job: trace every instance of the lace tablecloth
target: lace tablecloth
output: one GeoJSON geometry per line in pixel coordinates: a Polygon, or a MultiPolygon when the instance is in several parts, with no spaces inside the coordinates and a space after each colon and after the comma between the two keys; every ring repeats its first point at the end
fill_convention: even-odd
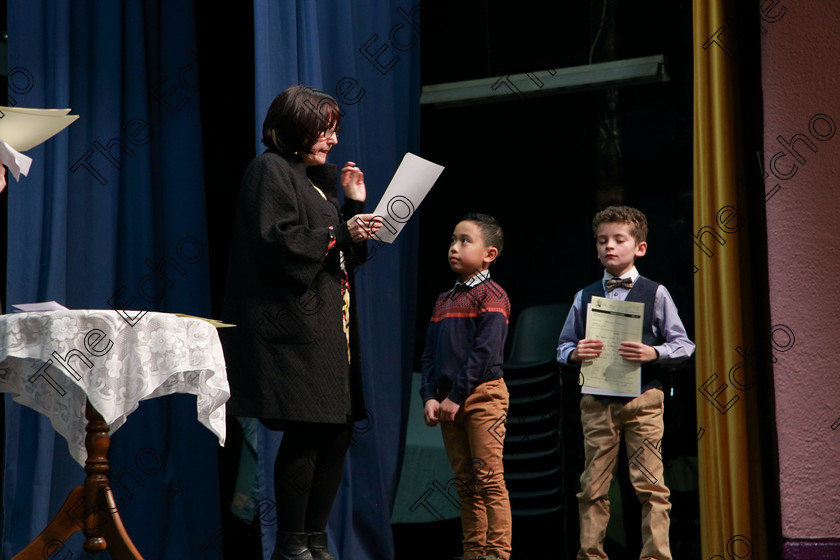
{"type": "Polygon", "coordinates": [[[83,465],[87,455],[85,448],[85,408],[87,398],[115,432],[138,406],[139,401],[173,393],[197,394],[197,419],[215,434],[223,446],[225,435],[225,403],[230,395],[222,347],[215,327],[206,321],[163,313],[148,312],[132,326],[114,310],[62,310],[43,312],[19,313],[0,316],[0,391],[11,393],[15,401],[46,415],[57,432],[64,436],[74,459],[83,465]]]}

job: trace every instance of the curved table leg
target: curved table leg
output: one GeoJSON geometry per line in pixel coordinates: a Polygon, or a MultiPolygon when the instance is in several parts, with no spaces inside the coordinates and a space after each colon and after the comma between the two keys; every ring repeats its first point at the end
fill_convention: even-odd
{"type": "Polygon", "coordinates": [[[68,538],[77,531],[82,530],[85,535],[84,549],[92,554],[107,549],[114,560],[143,560],[124,528],[107,478],[108,466],[107,453],[110,443],[108,424],[88,401],[86,407],[87,426],[85,444],[88,456],[85,466],[86,478],[83,486],[74,488],[61,508],[42,533],[11,560],[42,560],[56,553],[68,538]]]}
{"type": "Polygon", "coordinates": [[[109,511],[109,518],[102,530],[107,542],[107,548],[112,558],[116,560],[144,560],[139,552],[133,544],[122,523],[111,489],[107,488],[104,495],[109,511]]]}
{"type": "Polygon", "coordinates": [[[42,532],[26,547],[12,558],[12,560],[41,560],[48,558],[62,547],[68,538],[82,528],[73,519],[72,512],[77,509],[84,497],[82,486],[76,486],[70,493],[68,497],[56,515],[42,532]]]}

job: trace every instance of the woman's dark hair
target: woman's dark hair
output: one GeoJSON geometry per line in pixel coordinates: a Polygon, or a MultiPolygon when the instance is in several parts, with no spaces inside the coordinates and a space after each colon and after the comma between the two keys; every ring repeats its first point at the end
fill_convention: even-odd
{"type": "Polygon", "coordinates": [[[299,151],[308,151],[317,140],[320,134],[331,127],[337,127],[341,118],[341,111],[336,102],[330,95],[307,86],[297,85],[287,89],[275,97],[268,110],[263,125],[262,142],[269,148],[288,157],[299,151]]]}

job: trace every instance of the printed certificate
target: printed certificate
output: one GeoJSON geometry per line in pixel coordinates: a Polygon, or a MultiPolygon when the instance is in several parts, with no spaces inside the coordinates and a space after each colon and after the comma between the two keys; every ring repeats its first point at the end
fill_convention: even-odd
{"type": "Polygon", "coordinates": [[[582,394],[635,397],[641,395],[641,364],[625,360],[617,353],[620,342],[627,341],[641,342],[644,311],[644,303],[629,302],[593,296],[587,308],[586,338],[594,338],[603,341],[604,345],[601,355],[597,359],[582,361],[581,373],[583,378],[582,394]]]}

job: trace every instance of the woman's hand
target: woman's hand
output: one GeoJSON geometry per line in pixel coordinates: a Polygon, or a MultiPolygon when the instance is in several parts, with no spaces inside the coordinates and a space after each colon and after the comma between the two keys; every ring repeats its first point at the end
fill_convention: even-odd
{"type": "Polygon", "coordinates": [[[357,214],[347,222],[348,229],[353,242],[359,242],[374,238],[375,234],[382,226],[382,218],[373,214],[357,214]]]}
{"type": "Polygon", "coordinates": [[[348,162],[341,170],[341,183],[346,197],[363,203],[366,199],[366,190],[363,172],[352,162],[348,162]]]}

